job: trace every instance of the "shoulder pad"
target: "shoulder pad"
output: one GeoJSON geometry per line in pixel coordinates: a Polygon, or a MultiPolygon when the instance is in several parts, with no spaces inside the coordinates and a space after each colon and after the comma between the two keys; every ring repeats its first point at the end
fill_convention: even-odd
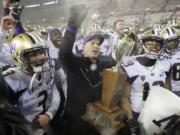
{"type": "Polygon", "coordinates": [[[8,64],[5,64],[0,67],[2,70],[3,71],[4,71],[10,68],[12,66],[8,64]]]}
{"type": "Polygon", "coordinates": [[[8,69],[6,70],[5,70],[2,72],[3,76],[7,76],[11,74],[14,74],[15,72],[15,71],[8,69]]]}
{"type": "Polygon", "coordinates": [[[14,67],[16,68],[9,68],[6,70],[5,70],[2,72],[3,76],[7,76],[15,73],[16,70],[21,69],[18,67],[14,67]]]}

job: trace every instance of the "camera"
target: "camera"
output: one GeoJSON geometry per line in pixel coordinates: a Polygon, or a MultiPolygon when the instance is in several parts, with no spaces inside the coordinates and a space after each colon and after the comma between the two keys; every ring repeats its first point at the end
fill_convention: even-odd
{"type": "Polygon", "coordinates": [[[10,0],[10,3],[13,3],[20,2],[20,0],[10,0]]]}

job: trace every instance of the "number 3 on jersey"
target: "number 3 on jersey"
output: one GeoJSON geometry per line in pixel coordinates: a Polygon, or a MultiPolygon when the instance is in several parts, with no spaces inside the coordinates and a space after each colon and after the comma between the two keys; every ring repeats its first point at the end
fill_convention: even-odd
{"type": "Polygon", "coordinates": [[[45,90],[43,91],[41,91],[38,96],[39,97],[43,96],[42,102],[41,100],[38,105],[39,106],[41,106],[42,104],[43,109],[42,113],[41,111],[42,114],[46,112],[46,102],[47,98],[48,94],[47,96],[47,91],[45,90]]]}

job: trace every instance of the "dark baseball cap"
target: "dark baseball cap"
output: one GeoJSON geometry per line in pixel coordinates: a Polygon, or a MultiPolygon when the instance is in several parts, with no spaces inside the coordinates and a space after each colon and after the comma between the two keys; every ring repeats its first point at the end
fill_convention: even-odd
{"type": "Polygon", "coordinates": [[[89,35],[84,38],[84,44],[85,44],[90,41],[94,39],[98,39],[100,41],[100,45],[103,43],[104,39],[103,35],[99,34],[95,34],[93,35],[89,35]]]}

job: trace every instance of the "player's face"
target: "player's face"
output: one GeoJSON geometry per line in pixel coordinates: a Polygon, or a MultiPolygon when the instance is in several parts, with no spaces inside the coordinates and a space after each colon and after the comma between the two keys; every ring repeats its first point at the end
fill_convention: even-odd
{"type": "Polygon", "coordinates": [[[53,42],[57,42],[57,41],[61,40],[61,33],[59,32],[53,32],[52,35],[51,39],[53,42]]]}
{"type": "Polygon", "coordinates": [[[98,57],[100,53],[100,41],[98,39],[94,39],[90,41],[85,44],[83,52],[84,56],[84,57],[88,57],[93,59],[98,57]]]}
{"type": "Polygon", "coordinates": [[[166,44],[166,49],[169,51],[174,51],[178,48],[179,42],[178,40],[169,40],[171,41],[167,41],[166,44]]]}
{"type": "Polygon", "coordinates": [[[40,50],[36,51],[29,53],[27,57],[29,58],[29,61],[34,67],[41,66],[46,62],[47,58],[46,51],[44,50],[40,50]]]}
{"type": "Polygon", "coordinates": [[[124,29],[124,22],[123,21],[119,21],[119,23],[118,21],[115,27],[115,29],[118,33],[122,33],[124,29]]]}
{"type": "Polygon", "coordinates": [[[159,42],[155,41],[147,41],[147,43],[146,41],[144,45],[146,49],[150,52],[159,53],[160,49],[161,51],[161,46],[159,42]]]}
{"type": "Polygon", "coordinates": [[[51,36],[51,40],[55,46],[60,46],[62,41],[62,37],[60,32],[56,31],[57,32],[53,32],[51,36]]]}

